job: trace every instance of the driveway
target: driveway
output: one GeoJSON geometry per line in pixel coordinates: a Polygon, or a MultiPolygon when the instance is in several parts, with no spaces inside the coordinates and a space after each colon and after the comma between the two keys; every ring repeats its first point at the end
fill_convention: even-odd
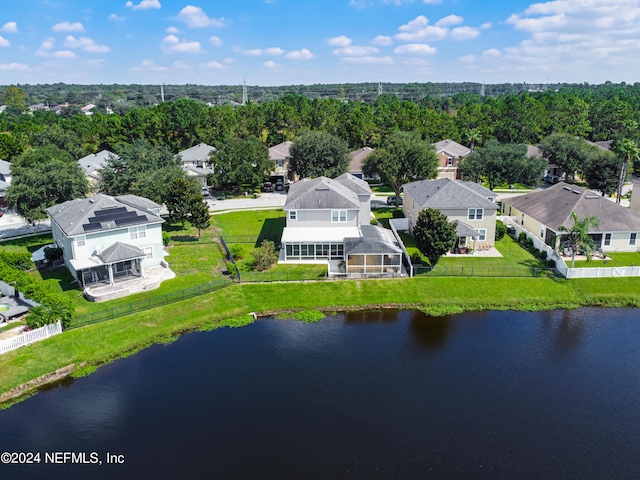
{"type": "Polygon", "coordinates": [[[239,210],[251,210],[277,208],[282,208],[285,204],[287,196],[285,192],[276,192],[272,193],[261,193],[257,199],[250,196],[223,200],[212,198],[206,200],[209,205],[209,209],[213,214],[239,210]]]}
{"type": "Polygon", "coordinates": [[[23,218],[16,214],[6,211],[0,219],[0,238],[14,237],[31,233],[50,231],[51,227],[50,220],[45,220],[32,225],[26,222],[23,218]]]}

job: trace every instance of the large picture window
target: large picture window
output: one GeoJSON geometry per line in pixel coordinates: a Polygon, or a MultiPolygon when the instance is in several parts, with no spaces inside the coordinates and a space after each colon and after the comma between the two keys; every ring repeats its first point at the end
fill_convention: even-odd
{"type": "Polygon", "coordinates": [[[483,208],[472,208],[468,209],[468,220],[482,220],[483,218],[483,208]]]}
{"type": "Polygon", "coordinates": [[[146,228],[143,224],[142,226],[132,227],[129,229],[130,239],[133,240],[137,239],[146,238],[146,228]]]}
{"type": "Polygon", "coordinates": [[[343,223],[347,221],[347,210],[332,210],[331,213],[331,221],[334,223],[343,223]]]}

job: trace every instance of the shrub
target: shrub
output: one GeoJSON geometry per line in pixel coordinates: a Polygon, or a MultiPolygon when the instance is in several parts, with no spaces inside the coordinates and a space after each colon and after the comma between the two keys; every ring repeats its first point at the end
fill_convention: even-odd
{"type": "Polygon", "coordinates": [[[413,265],[421,265],[423,264],[422,257],[419,253],[415,252],[413,253],[412,253],[410,257],[411,263],[413,265]]]}
{"type": "Polygon", "coordinates": [[[164,246],[168,246],[170,244],[171,238],[169,233],[165,231],[163,231],[162,234],[162,238],[163,244],[164,246]]]}
{"type": "Polygon", "coordinates": [[[498,220],[496,223],[495,240],[498,241],[502,239],[505,235],[507,231],[507,229],[506,225],[502,222],[498,220]]]}
{"type": "Polygon", "coordinates": [[[376,226],[374,225],[378,225],[378,220],[374,218],[373,218],[370,220],[370,224],[376,226]]]}
{"type": "Polygon", "coordinates": [[[518,237],[518,242],[524,245],[525,244],[528,237],[527,236],[525,232],[521,232],[518,237]]]}
{"type": "Polygon", "coordinates": [[[54,247],[46,247],[44,250],[45,259],[51,262],[63,257],[63,252],[62,248],[54,247]]]}
{"type": "Polygon", "coordinates": [[[233,244],[228,246],[230,254],[232,255],[235,260],[238,260],[244,258],[244,250],[242,246],[237,244],[233,244]]]}
{"type": "Polygon", "coordinates": [[[395,218],[404,218],[404,214],[403,211],[398,209],[394,209],[393,214],[392,212],[392,217],[395,218]]]}
{"type": "Polygon", "coordinates": [[[1,262],[15,269],[20,270],[28,270],[33,265],[32,261],[31,256],[29,252],[22,252],[0,251],[0,262],[1,262]]]}
{"type": "Polygon", "coordinates": [[[270,240],[264,240],[258,248],[253,250],[253,255],[254,259],[253,264],[253,268],[259,271],[263,271],[268,269],[276,263],[278,256],[274,242],[270,240]]]}

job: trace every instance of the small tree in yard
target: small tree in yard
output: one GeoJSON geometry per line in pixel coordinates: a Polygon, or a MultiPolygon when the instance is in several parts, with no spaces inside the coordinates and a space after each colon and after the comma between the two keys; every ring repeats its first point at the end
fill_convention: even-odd
{"type": "Polygon", "coordinates": [[[417,247],[423,255],[427,257],[430,263],[431,267],[435,267],[441,256],[451,250],[455,245],[457,237],[455,224],[450,223],[446,215],[435,209],[425,209],[419,215],[416,224],[413,229],[413,234],[417,247]]]}
{"type": "Polygon", "coordinates": [[[210,224],[210,217],[209,206],[206,200],[200,195],[192,195],[189,200],[189,221],[193,227],[198,230],[198,240],[200,240],[201,230],[208,228],[210,224]]]}
{"type": "Polygon", "coordinates": [[[268,240],[264,240],[258,248],[253,251],[253,258],[254,256],[253,267],[255,270],[262,271],[266,270],[275,264],[278,258],[278,255],[273,241],[268,240]]]}
{"type": "Polygon", "coordinates": [[[599,225],[599,219],[594,216],[588,216],[580,220],[576,213],[572,211],[571,216],[573,225],[570,228],[564,225],[560,226],[559,231],[567,233],[564,237],[564,244],[572,250],[571,268],[574,268],[575,256],[577,251],[581,250],[585,252],[588,260],[590,260],[594,245],[592,238],[587,234],[590,227],[599,225]]]}

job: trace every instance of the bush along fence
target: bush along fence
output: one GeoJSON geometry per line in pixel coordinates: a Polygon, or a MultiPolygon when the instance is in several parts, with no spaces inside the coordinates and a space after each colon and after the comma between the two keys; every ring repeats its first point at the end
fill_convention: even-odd
{"type": "Polygon", "coordinates": [[[236,277],[238,282],[241,282],[240,273],[235,260],[224,238],[221,235],[220,241],[225,251],[225,254],[228,261],[231,262],[228,268],[231,277],[236,277]]]}
{"type": "Polygon", "coordinates": [[[76,316],[71,319],[65,329],[70,329],[101,322],[166,305],[202,295],[224,288],[234,283],[234,279],[224,277],[213,281],[186,289],[161,295],[155,296],[149,299],[105,309],[97,312],[76,316]]]}
{"type": "Polygon", "coordinates": [[[5,340],[0,340],[0,355],[35,342],[40,341],[62,332],[62,325],[60,321],[55,322],[36,329],[24,332],[5,340]]]}

